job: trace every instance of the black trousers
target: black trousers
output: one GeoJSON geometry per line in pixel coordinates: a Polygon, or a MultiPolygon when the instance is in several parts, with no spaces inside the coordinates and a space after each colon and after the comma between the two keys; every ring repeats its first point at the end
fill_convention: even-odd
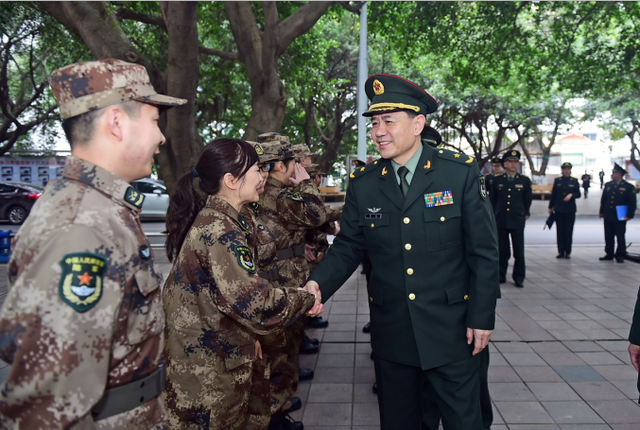
{"type": "Polygon", "coordinates": [[[574,211],[573,213],[555,213],[556,221],[557,240],[558,254],[568,255],[571,254],[572,246],[572,238],[576,215],[574,211]]]}
{"type": "MultiPolygon", "coordinates": [[[[488,384],[488,371],[490,362],[489,345],[478,355],[479,359],[480,409],[484,429],[489,429],[493,423],[493,413],[491,399],[488,384]]],[[[431,385],[427,383],[423,394],[424,404],[424,411],[423,430],[439,430],[440,415],[435,398],[435,394],[431,385]]]]}
{"type": "Polygon", "coordinates": [[[523,282],[525,278],[524,242],[524,228],[512,229],[498,228],[499,252],[499,275],[501,279],[505,279],[509,260],[511,256],[509,236],[511,236],[511,241],[513,248],[514,264],[512,278],[515,282],[523,282]]]}
{"type": "Polygon", "coordinates": [[[484,430],[480,409],[479,369],[479,356],[477,355],[436,368],[427,370],[384,360],[377,357],[374,358],[380,414],[381,430],[422,430],[425,408],[425,396],[429,395],[428,404],[434,404],[442,418],[444,430],[484,430]]]}
{"type": "Polygon", "coordinates": [[[615,258],[623,258],[626,254],[626,243],[625,239],[626,227],[626,221],[612,221],[604,220],[605,244],[605,252],[607,256],[614,256],[614,236],[617,241],[617,246],[615,254],[615,258]]]}

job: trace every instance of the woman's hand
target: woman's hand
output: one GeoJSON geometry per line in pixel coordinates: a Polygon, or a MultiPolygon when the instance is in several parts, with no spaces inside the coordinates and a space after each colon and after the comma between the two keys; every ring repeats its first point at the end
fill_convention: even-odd
{"type": "Polygon", "coordinates": [[[297,185],[302,181],[306,179],[310,179],[310,177],[308,173],[304,167],[299,163],[296,163],[294,167],[294,174],[289,180],[292,184],[297,185]]]}
{"type": "Polygon", "coordinates": [[[254,346],[255,348],[255,355],[261,359],[263,358],[261,346],[260,342],[257,339],[254,346]]]}

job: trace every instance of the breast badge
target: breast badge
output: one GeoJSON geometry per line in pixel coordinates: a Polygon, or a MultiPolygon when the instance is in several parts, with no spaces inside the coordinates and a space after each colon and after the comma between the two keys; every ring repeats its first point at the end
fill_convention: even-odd
{"type": "Polygon", "coordinates": [[[81,313],[85,312],[94,307],[100,301],[103,291],[103,279],[107,266],[107,261],[105,257],[94,253],[82,252],[84,253],[74,253],[65,255],[60,262],[62,270],[59,286],[59,294],[62,301],[70,306],[75,310],[81,313]]]}

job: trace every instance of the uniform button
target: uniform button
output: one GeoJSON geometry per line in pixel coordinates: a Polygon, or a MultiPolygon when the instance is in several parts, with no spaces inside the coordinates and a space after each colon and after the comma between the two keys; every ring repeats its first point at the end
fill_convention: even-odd
{"type": "Polygon", "coordinates": [[[508,190],[509,191],[511,191],[510,187],[508,190]]]}
{"type": "Polygon", "coordinates": [[[403,220],[404,224],[408,224],[410,223],[410,219],[409,217],[405,217],[403,220]]]}
{"type": "Polygon", "coordinates": [[[510,209],[508,208],[505,210],[510,211],[510,209]]]}
{"type": "Polygon", "coordinates": [[[465,301],[468,301],[469,299],[469,295],[464,295],[464,297],[463,297],[465,301]]]}
{"type": "Polygon", "coordinates": [[[412,246],[410,243],[406,243],[408,244],[405,244],[405,249],[407,250],[411,250],[412,246]]]}
{"type": "Polygon", "coordinates": [[[408,268],[406,272],[408,275],[412,275],[414,272],[412,268],[408,268]]]}
{"type": "Polygon", "coordinates": [[[510,203],[511,202],[507,202],[508,206],[510,203]]]}
{"type": "Polygon", "coordinates": [[[369,298],[370,302],[373,302],[373,298],[370,296],[369,298]]]}
{"type": "Polygon", "coordinates": [[[375,226],[375,225],[373,222],[371,225],[371,228],[374,228],[375,226]]]}
{"type": "Polygon", "coordinates": [[[440,221],[443,221],[441,222],[445,221],[445,217],[443,216],[441,216],[440,219],[440,221]]]}
{"type": "Polygon", "coordinates": [[[414,299],[415,301],[415,297],[416,297],[414,293],[410,293],[408,297],[409,299],[413,301],[414,299]]]}

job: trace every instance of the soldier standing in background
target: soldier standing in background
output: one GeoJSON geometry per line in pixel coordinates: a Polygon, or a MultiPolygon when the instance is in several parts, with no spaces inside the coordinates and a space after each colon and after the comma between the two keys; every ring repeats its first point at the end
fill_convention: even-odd
{"type": "Polygon", "coordinates": [[[496,176],[502,175],[502,171],[503,169],[502,165],[502,161],[500,157],[495,157],[491,160],[492,168],[492,172],[486,175],[485,176],[486,189],[490,193],[492,186],[494,180],[496,176]]]}
{"type": "Polygon", "coordinates": [[[605,250],[606,255],[599,260],[614,260],[614,236],[617,241],[617,247],[615,253],[615,260],[619,263],[624,263],[624,259],[626,255],[626,243],[625,239],[626,227],[626,222],[634,217],[636,206],[636,196],[634,186],[623,179],[624,175],[629,173],[615,162],[612,174],[612,181],[607,182],[602,194],[599,212],[599,217],[604,218],[605,250]],[[626,214],[620,218],[618,211],[619,206],[625,207],[626,214]]]}
{"type": "Polygon", "coordinates": [[[557,258],[570,258],[572,247],[572,238],[577,209],[575,200],[581,197],[580,190],[580,186],[577,179],[570,176],[572,167],[572,163],[566,162],[561,164],[562,173],[561,177],[555,178],[548,208],[549,214],[555,213],[555,217],[557,236],[557,243],[558,253],[557,258]]]}
{"type": "Polygon", "coordinates": [[[532,189],[530,179],[526,176],[518,173],[520,152],[516,150],[512,150],[503,156],[503,164],[506,172],[502,175],[495,177],[489,194],[495,216],[498,232],[500,263],[500,283],[505,283],[509,260],[511,255],[509,236],[513,245],[514,265],[512,277],[517,288],[523,288],[526,270],[524,252],[524,230],[526,221],[530,216],[530,208],[532,200],[532,189]]]}
{"type": "Polygon", "coordinates": [[[64,130],[71,147],[62,177],[50,182],[16,237],[8,272],[9,292],[0,315],[0,358],[12,365],[10,373],[1,387],[0,418],[3,428],[46,429],[60,428],[123,429],[165,429],[166,417],[161,395],[164,385],[164,368],[160,365],[163,346],[164,315],[161,298],[161,273],[154,264],[153,253],[141,227],[138,215],[144,199],[129,183],[150,175],[154,156],[165,139],[158,127],[159,107],[185,104],[186,100],[160,95],[155,92],[143,66],[112,59],[71,64],[54,71],[49,81],[60,110],[64,130]]]}

